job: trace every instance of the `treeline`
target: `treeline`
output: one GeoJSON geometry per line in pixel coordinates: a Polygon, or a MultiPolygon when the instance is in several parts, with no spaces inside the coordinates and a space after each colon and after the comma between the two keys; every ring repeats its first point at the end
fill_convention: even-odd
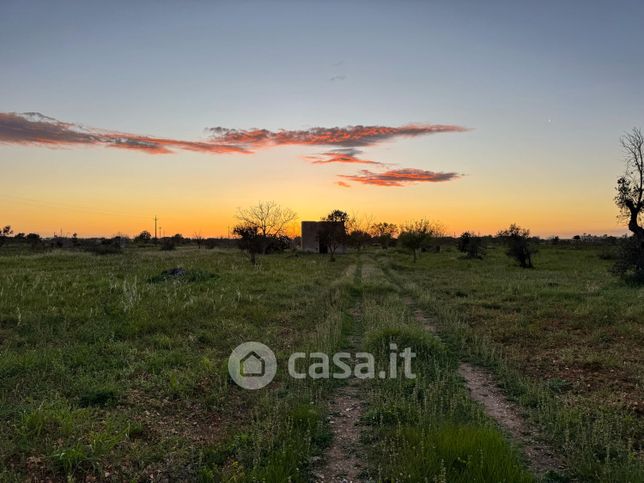
{"type": "Polygon", "coordinates": [[[227,238],[215,237],[207,238],[197,235],[186,237],[180,234],[155,239],[145,230],[134,237],[123,235],[118,235],[111,237],[95,237],[81,238],[75,233],[70,236],[61,236],[55,235],[46,239],[35,233],[13,233],[12,226],[8,225],[0,230],[0,247],[4,250],[42,252],[55,249],[65,249],[92,252],[100,255],[105,254],[119,254],[126,248],[156,248],[166,251],[173,250],[181,246],[191,246],[204,249],[225,248],[235,248],[238,240],[227,238]]]}
{"type": "MultiPolygon", "coordinates": [[[[506,254],[513,259],[523,268],[534,268],[533,256],[538,252],[539,245],[546,244],[575,248],[586,246],[602,246],[601,258],[619,258],[620,248],[627,242],[626,238],[619,239],[605,235],[601,237],[584,234],[565,241],[556,236],[546,240],[531,235],[529,230],[513,223],[507,229],[499,231],[495,236],[480,236],[472,232],[464,232],[457,238],[447,236],[441,224],[424,219],[415,220],[399,226],[388,222],[374,222],[371,217],[358,217],[349,215],[346,211],[335,209],[320,219],[323,223],[318,234],[318,242],[326,248],[331,261],[335,260],[338,250],[351,249],[359,251],[368,246],[386,249],[394,247],[408,251],[415,262],[421,252],[440,251],[442,245],[454,245],[466,258],[481,259],[485,257],[488,246],[501,244],[506,247],[506,254]]],[[[237,246],[246,253],[253,264],[257,263],[257,256],[297,248],[302,243],[298,236],[292,239],[288,235],[289,227],[296,219],[296,213],[273,202],[260,202],[255,206],[237,211],[238,222],[233,231],[237,239],[237,246]]]]}
{"type": "MultiPolygon", "coordinates": [[[[388,222],[374,222],[371,217],[358,218],[336,208],[319,220],[323,222],[317,240],[327,248],[330,260],[335,261],[336,252],[350,250],[361,251],[367,247],[408,251],[415,262],[422,252],[440,252],[442,247],[448,246],[456,248],[467,259],[484,259],[489,247],[502,245],[506,247],[506,254],[522,268],[534,268],[534,256],[543,244],[573,249],[592,248],[599,249],[599,258],[614,261],[613,272],[623,275],[632,269],[632,259],[639,255],[632,238],[583,234],[567,239],[556,237],[545,239],[531,235],[529,230],[514,224],[494,235],[482,236],[468,230],[458,237],[448,236],[440,223],[420,219],[399,225],[388,222]]],[[[133,237],[124,236],[81,238],[75,233],[70,237],[58,236],[43,238],[37,233],[15,233],[9,224],[0,230],[0,246],[20,252],[27,250],[38,252],[56,249],[65,249],[89,252],[99,255],[120,254],[127,248],[154,248],[164,251],[172,251],[179,247],[195,247],[199,249],[238,248],[248,255],[252,264],[257,263],[258,256],[301,249],[301,237],[288,235],[294,232],[295,213],[272,202],[262,202],[255,206],[237,211],[237,218],[239,222],[233,229],[234,238],[202,237],[198,232],[189,237],[178,234],[156,238],[146,229],[133,237]]]]}

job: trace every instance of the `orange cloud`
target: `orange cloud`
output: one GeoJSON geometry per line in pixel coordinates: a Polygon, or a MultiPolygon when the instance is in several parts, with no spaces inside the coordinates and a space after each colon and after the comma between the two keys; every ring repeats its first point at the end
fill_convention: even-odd
{"type": "Polygon", "coordinates": [[[249,151],[239,146],[221,145],[207,141],[189,141],[132,134],[88,128],[74,124],[60,121],[37,113],[0,113],[0,143],[27,145],[31,144],[48,146],[52,147],[82,145],[102,145],[115,148],[141,151],[151,154],[169,154],[174,149],[210,153],[248,153],[249,151]]]}
{"type": "MultiPolygon", "coordinates": [[[[168,154],[178,150],[215,154],[230,153],[253,153],[252,149],[283,145],[325,145],[338,146],[334,149],[305,157],[315,164],[331,164],[338,163],[388,166],[384,163],[361,158],[362,151],[358,147],[369,146],[398,137],[414,137],[433,133],[466,131],[463,127],[451,125],[408,125],[400,127],[374,126],[358,126],[271,131],[263,129],[237,130],[218,127],[210,129],[213,135],[208,141],[194,141],[157,137],[97,129],[61,121],[35,112],[25,113],[0,113],[0,143],[26,145],[40,145],[54,147],[64,147],[84,145],[98,145],[114,148],[132,150],[153,154],[168,154]]],[[[434,172],[411,168],[385,171],[378,174],[364,169],[353,175],[339,175],[342,179],[358,183],[382,186],[403,186],[411,183],[448,181],[460,177],[457,173],[434,172]]],[[[351,187],[346,181],[338,181],[337,186],[351,187]]]]}
{"type": "Polygon", "coordinates": [[[355,126],[326,128],[318,127],[305,130],[287,130],[271,131],[264,129],[239,130],[220,127],[211,128],[210,131],[213,135],[212,140],[217,143],[244,146],[248,148],[253,148],[286,145],[334,145],[348,147],[360,147],[373,145],[397,137],[413,137],[437,133],[467,131],[464,127],[452,125],[424,124],[411,124],[400,127],[374,126],[355,126]]]}
{"type": "Polygon", "coordinates": [[[461,175],[451,172],[435,172],[418,169],[408,168],[407,169],[391,170],[380,173],[376,173],[366,170],[361,170],[357,175],[339,175],[339,177],[352,181],[364,184],[383,186],[403,186],[407,184],[422,182],[440,182],[449,181],[460,177],[461,175]]]}
{"type": "Polygon", "coordinates": [[[344,163],[359,164],[380,165],[384,165],[384,163],[360,158],[357,156],[363,152],[354,148],[347,148],[345,149],[338,149],[314,155],[306,156],[305,158],[312,161],[313,164],[321,164],[344,163]]]}

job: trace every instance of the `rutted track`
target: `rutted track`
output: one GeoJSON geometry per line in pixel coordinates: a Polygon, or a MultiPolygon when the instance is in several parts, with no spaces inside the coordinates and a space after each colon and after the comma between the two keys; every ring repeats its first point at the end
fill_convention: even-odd
{"type": "MultiPolygon", "coordinates": [[[[329,423],[333,437],[330,445],[320,463],[312,472],[316,482],[333,482],[354,483],[362,481],[360,476],[366,468],[364,461],[364,449],[361,444],[359,423],[363,414],[365,402],[361,394],[360,386],[362,381],[352,377],[336,390],[329,402],[329,423]]],[[[356,333],[348,337],[348,344],[344,351],[353,354],[359,349],[360,338],[356,333]]],[[[360,266],[356,266],[356,279],[360,280],[362,275],[360,266]]],[[[357,307],[351,314],[354,319],[360,317],[360,311],[357,307]]]]}
{"type": "MultiPolygon", "coordinates": [[[[459,374],[464,380],[471,398],[481,404],[486,415],[492,419],[502,428],[505,433],[521,450],[530,471],[539,478],[550,472],[560,473],[565,467],[561,460],[556,456],[554,450],[540,441],[539,431],[525,420],[518,406],[507,398],[491,373],[481,368],[467,363],[461,362],[458,369],[459,374]]],[[[412,297],[405,296],[404,301],[413,311],[416,321],[426,330],[440,338],[436,321],[428,317],[415,303],[412,297]]]]}
{"type": "MultiPolygon", "coordinates": [[[[350,378],[345,385],[337,389],[329,404],[329,421],[333,436],[333,440],[324,457],[323,464],[314,474],[316,481],[324,481],[352,483],[362,481],[360,477],[365,468],[363,461],[363,449],[360,442],[360,432],[359,423],[364,411],[364,401],[361,396],[360,379],[350,378]]],[[[354,346],[346,349],[353,352],[354,346]]]]}

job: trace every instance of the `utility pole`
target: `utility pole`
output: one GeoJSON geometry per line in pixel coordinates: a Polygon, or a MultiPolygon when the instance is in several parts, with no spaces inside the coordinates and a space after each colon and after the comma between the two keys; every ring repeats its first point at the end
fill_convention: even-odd
{"type": "Polygon", "coordinates": [[[154,231],[154,235],[155,241],[157,238],[157,224],[158,220],[156,215],[155,214],[154,221],[155,226],[154,231]]]}

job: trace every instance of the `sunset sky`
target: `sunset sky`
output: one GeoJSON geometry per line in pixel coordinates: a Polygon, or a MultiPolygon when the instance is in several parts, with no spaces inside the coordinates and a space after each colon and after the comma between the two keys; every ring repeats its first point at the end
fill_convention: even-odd
{"type": "Polygon", "coordinates": [[[11,224],[16,232],[77,233],[81,236],[131,234],[152,229],[155,214],[165,234],[225,236],[237,209],[268,199],[297,211],[300,220],[317,219],[334,208],[395,223],[422,217],[442,222],[449,234],[469,230],[491,234],[515,221],[542,236],[593,233],[623,234],[612,199],[615,181],[624,169],[618,137],[634,126],[644,126],[644,5],[641,1],[451,2],[306,1],[224,2],[188,1],[95,2],[7,1],[0,2],[0,225],[11,224]]]}

